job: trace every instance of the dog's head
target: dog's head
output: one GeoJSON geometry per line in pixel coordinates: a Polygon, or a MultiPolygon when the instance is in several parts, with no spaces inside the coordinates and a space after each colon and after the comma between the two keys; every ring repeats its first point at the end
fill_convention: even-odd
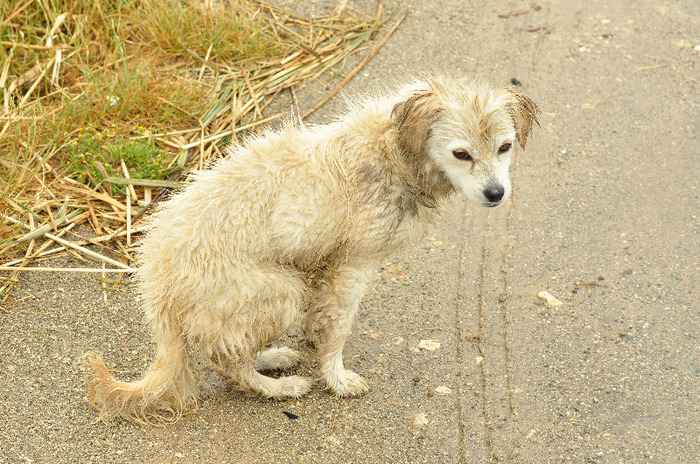
{"type": "Polygon", "coordinates": [[[533,123],[537,124],[538,107],[529,98],[510,90],[489,88],[483,85],[465,85],[445,80],[431,80],[410,90],[410,96],[394,106],[392,116],[401,148],[410,156],[423,157],[437,168],[453,187],[461,191],[476,204],[489,207],[498,206],[509,197],[511,189],[509,167],[516,142],[524,149],[533,123]]]}

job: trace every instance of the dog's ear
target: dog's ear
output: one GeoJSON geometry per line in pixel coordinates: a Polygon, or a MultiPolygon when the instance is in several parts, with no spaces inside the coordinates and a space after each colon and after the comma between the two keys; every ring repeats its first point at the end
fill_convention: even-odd
{"type": "Polygon", "coordinates": [[[509,90],[513,99],[510,110],[515,124],[519,145],[524,149],[533,124],[540,126],[536,116],[541,112],[535,103],[528,97],[518,93],[509,90]]]}
{"type": "Polygon", "coordinates": [[[403,149],[413,154],[418,154],[423,151],[428,137],[430,123],[432,122],[442,109],[438,101],[436,94],[432,91],[423,91],[414,94],[407,99],[395,105],[392,110],[391,116],[396,128],[398,136],[398,142],[403,149]]]}

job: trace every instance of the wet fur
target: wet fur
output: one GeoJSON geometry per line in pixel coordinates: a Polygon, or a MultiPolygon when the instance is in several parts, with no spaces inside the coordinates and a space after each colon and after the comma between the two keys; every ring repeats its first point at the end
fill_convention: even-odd
{"type": "Polygon", "coordinates": [[[159,425],[176,421],[182,414],[196,408],[203,381],[194,368],[188,349],[198,348],[220,371],[244,388],[272,398],[298,397],[310,391],[313,380],[297,376],[274,378],[263,375],[260,371],[291,367],[299,361],[300,354],[288,348],[267,347],[295,322],[300,321],[306,337],[318,348],[318,375],[328,389],[339,396],[353,396],[366,392],[369,386],[359,375],[344,368],[341,354],[366,285],[382,260],[421,238],[436,216],[440,204],[470,175],[465,191],[487,182],[503,170],[488,152],[475,157],[471,166],[455,163],[444,147],[453,142],[452,132],[462,134],[455,138],[488,151],[493,137],[512,136],[524,147],[532,124],[536,121],[537,107],[526,97],[507,90],[435,77],[409,85],[389,97],[364,99],[334,124],[312,127],[288,127],[250,141],[246,146],[234,149],[211,169],[194,174],[194,180],[164,204],[152,219],[152,226],[141,247],[138,280],[146,317],[157,346],[155,360],[142,379],[128,384],[114,379],[97,353],[88,353],[88,397],[103,417],[116,416],[139,423],[159,425]]]}

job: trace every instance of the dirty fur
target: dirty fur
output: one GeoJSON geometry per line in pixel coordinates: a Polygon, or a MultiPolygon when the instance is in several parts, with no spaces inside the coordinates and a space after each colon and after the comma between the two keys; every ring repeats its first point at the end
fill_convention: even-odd
{"type": "Polygon", "coordinates": [[[456,189],[481,206],[496,206],[506,200],[510,191],[508,168],[515,141],[524,148],[539,109],[529,98],[508,90],[439,77],[417,81],[388,96],[358,101],[334,124],[311,127],[287,127],[252,140],[246,146],[233,149],[211,169],[194,174],[194,180],[168,200],[152,218],[152,226],[141,247],[138,281],[146,318],[157,346],[155,359],[141,380],[130,383],[115,380],[97,353],[87,353],[89,399],[103,418],[117,416],[137,423],[159,425],[170,423],[196,408],[203,382],[196,371],[188,350],[197,348],[224,374],[243,388],[270,398],[293,398],[306,394],[313,386],[312,379],[298,376],[268,377],[260,371],[289,368],[300,361],[300,354],[290,348],[268,346],[295,322],[300,322],[306,337],[318,350],[318,378],[337,396],[354,396],[368,391],[366,380],[343,366],[342,352],[365,287],[381,261],[424,236],[427,227],[435,221],[441,204],[456,189]]]}

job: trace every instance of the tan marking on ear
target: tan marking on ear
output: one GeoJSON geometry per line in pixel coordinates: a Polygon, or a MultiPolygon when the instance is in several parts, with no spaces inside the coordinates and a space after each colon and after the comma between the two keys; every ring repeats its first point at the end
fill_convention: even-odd
{"type": "Polygon", "coordinates": [[[392,111],[392,119],[396,125],[398,134],[398,140],[401,147],[411,153],[416,154],[423,152],[428,135],[430,123],[434,120],[436,116],[442,109],[434,92],[430,91],[424,91],[413,95],[406,100],[395,105],[392,111]]]}
{"type": "Polygon", "coordinates": [[[541,113],[537,105],[528,97],[510,90],[509,91],[514,98],[514,102],[511,108],[511,112],[514,120],[518,138],[519,145],[524,149],[533,124],[540,126],[536,116],[541,113]]]}

